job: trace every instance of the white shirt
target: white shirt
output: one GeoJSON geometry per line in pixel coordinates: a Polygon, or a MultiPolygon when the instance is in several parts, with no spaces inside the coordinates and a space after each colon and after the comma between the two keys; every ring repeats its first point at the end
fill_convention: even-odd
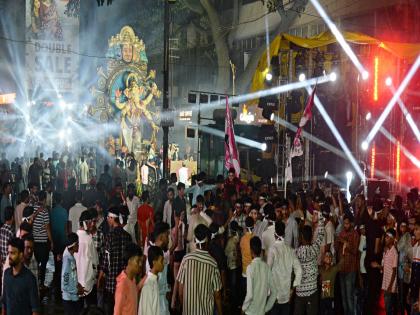
{"type": "Polygon", "coordinates": [[[83,162],[79,164],[80,183],[80,184],[84,185],[88,184],[89,178],[89,167],[86,161],[83,162]]]}
{"type": "Polygon", "coordinates": [[[137,243],[135,232],[135,226],[137,222],[137,211],[140,205],[140,201],[138,197],[134,195],[131,201],[127,196],[126,200],[126,204],[129,210],[129,214],[127,222],[123,229],[128,232],[131,236],[133,243],[137,243]]]}
{"type": "Polygon", "coordinates": [[[262,261],[260,257],[256,257],[247,268],[246,275],[247,285],[246,296],[242,308],[246,315],[265,315],[273,306],[276,298],[277,292],[270,269],[266,263],[262,261]]]}
{"type": "Polygon", "coordinates": [[[88,208],[84,207],[81,203],[76,203],[69,211],[69,221],[71,221],[72,227],[72,232],[75,233],[78,231],[79,227],[79,220],[81,213],[87,209],[88,208]]]}
{"type": "Polygon", "coordinates": [[[188,181],[188,177],[189,179],[188,172],[188,168],[186,167],[181,167],[179,170],[179,182],[180,182],[186,185],[187,187],[188,181]]]}
{"type": "Polygon", "coordinates": [[[165,203],[163,213],[163,222],[165,222],[171,226],[172,214],[172,202],[169,200],[168,199],[165,203]]]}
{"type": "Polygon", "coordinates": [[[366,255],[366,237],[365,235],[361,235],[360,237],[358,251],[359,249],[360,255],[360,262],[359,260],[360,268],[360,272],[364,274],[368,273],[367,272],[364,264],[366,255]]]}
{"type": "Polygon", "coordinates": [[[96,268],[98,265],[98,255],[91,235],[84,230],[78,230],[77,234],[79,238],[79,249],[77,253],[73,253],[76,261],[78,282],[83,286],[86,292],[85,295],[88,295],[92,290],[96,282],[96,268]]]}
{"type": "Polygon", "coordinates": [[[274,284],[276,282],[277,292],[277,302],[280,304],[288,303],[290,297],[291,281],[292,271],[295,276],[293,283],[293,288],[301,284],[302,271],[301,265],[293,249],[282,240],[276,240],[269,250],[267,257],[267,263],[271,270],[274,284]]]}
{"type": "Polygon", "coordinates": [[[275,225],[273,224],[269,226],[268,226],[266,230],[262,233],[262,249],[266,251],[265,255],[267,255],[267,253],[271,246],[274,244],[275,240],[275,235],[274,237],[275,229],[275,225]]]}
{"type": "Polygon", "coordinates": [[[138,315],[160,315],[159,294],[158,281],[157,283],[158,276],[150,272],[148,272],[146,280],[143,287],[141,291],[140,300],[138,310],[138,315]]]}
{"type": "Polygon", "coordinates": [[[288,218],[286,222],[285,231],[285,237],[284,237],[286,244],[295,249],[298,247],[299,243],[298,236],[299,236],[298,225],[295,217],[292,213],[288,218]]]}
{"type": "Polygon", "coordinates": [[[330,245],[330,250],[333,256],[333,261],[335,261],[335,252],[334,248],[335,232],[335,228],[332,222],[328,221],[325,226],[325,234],[320,250],[320,254],[318,257],[318,265],[322,265],[322,258],[323,258],[326,251],[326,247],[329,243],[330,245]]]}
{"type": "Polygon", "coordinates": [[[148,185],[148,174],[149,172],[148,167],[145,163],[141,168],[141,180],[143,185],[148,185]]]}

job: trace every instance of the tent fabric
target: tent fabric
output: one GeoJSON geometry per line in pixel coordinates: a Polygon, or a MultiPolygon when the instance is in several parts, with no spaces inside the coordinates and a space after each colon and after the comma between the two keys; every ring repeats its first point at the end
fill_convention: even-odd
{"type": "MultiPolygon", "coordinates": [[[[399,58],[413,61],[420,53],[420,43],[400,43],[384,41],[375,38],[362,33],[352,32],[342,32],[343,36],[347,42],[355,44],[366,45],[376,45],[399,58]]],[[[337,42],[336,38],[329,30],[309,38],[303,38],[283,33],[275,37],[270,44],[269,51],[270,57],[278,55],[281,48],[288,48],[290,42],[303,48],[312,49],[326,46],[337,42]]],[[[253,76],[251,87],[251,92],[262,90],[264,87],[265,76],[268,70],[267,59],[267,49],[261,56],[256,70],[253,76]]]]}

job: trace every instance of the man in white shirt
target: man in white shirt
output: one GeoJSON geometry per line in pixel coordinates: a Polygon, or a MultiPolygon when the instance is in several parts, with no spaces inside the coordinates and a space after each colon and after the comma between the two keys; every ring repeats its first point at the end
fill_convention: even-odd
{"type": "Polygon", "coordinates": [[[20,194],[20,200],[21,200],[20,204],[16,206],[15,213],[14,212],[15,224],[15,231],[19,231],[20,224],[22,223],[23,211],[29,204],[29,194],[28,190],[23,190],[20,194]]]}
{"type": "Polygon", "coordinates": [[[96,305],[96,285],[97,267],[99,262],[97,250],[96,249],[91,235],[89,231],[95,223],[92,219],[91,212],[86,210],[81,213],[79,221],[81,227],[76,231],[79,238],[79,251],[74,254],[76,262],[78,281],[85,290],[84,298],[87,304],[88,305],[96,305]]]}
{"type": "Polygon", "coordinates": [[[264,255],[262,256],[265,258],[267,257],[268,251],[275,241],[275,224],[274,226],[275,220],[276,220],[274,211],[270,211],[267,216],[268,225],[266,229],[262,234],[262,247],[264,255]]]}
{"type": "Polygon", "coordinates": [[[127,190],[127,197],[125,201],[126,204],[129,210],[129,214],[128,218],[127,223],[124,229],[131,235],[133,242],[133,243],[137,243],[137,239],[135,233],[135,226],[137,222],[137,211],[140,205],[140,200],[135,194],[136,189],[134,183],[133,185],[132,183],[128,185],[127,190]]]}
{"type": "Polygon", "coordinates": [[[148,187],[148,182],[149,168],[145,162],[144,162],[140,169],[141,173],[141,180],[143,188],[143,190],[148,187]]]}
{"type": "Polygon", "coordinates": [[[89,167],[83,155],[81,158],[81,161],[79,165],[80,186],[81,191],[85,191],[89,181],[89,167]]]}
{"type": "Polygon", "coordinates": [[[173,188],[168,188],[167,195],[168,200],[165,203],[163,213],[163,222],[166,222],[171,228],[175,225],[172,222],[173,218],[172,217],[173,210],[172,212],[172,206],[174,198],[175,193],[173,188]]]}
{"type": "Polygon", "coordinates": [[[286,243],[284,238],[285,234],[285,224],[281,221],[277,221],[275,224],[275,241],[268,251],[267,260],[267,264],[271,269],[273,280],[273,282],[277,284],[277,300],[270,314],[275,315],[289,315],[290,309],[290,304],[291,288],[295,289],[301,283],[302,271],[301,265],[293,249],[286,243]],[[292,271],[294,275],[294,280],[292,286],[292,271]]]}
{"type": "Polygon", "coordinates": [[[76,202],[74,206],[69,209],[69,221],[71,222],[72,228],[72,233],[76,233],[79,227],[79,219],[81,215],[81,213],[87,209],[87,208],[82,205],[82,200],[83,196],[81,191],[76,191],[75,196],[76,202]]]}
{"type": "Polygon", "coordinates": [[[261,240],[255,236],[250,241],[250,246],[253,259],[251,263],[247,268],[246,272],[247,278],[246,276],[247,285],[246,296],[242,308],[243,312],[248,315],[263,315],[270,311],[274,304],[277,294],[277,289],[274,284],[272,274],[268,266],[261,258],[261,240]]]}
{"type": "Polygon", "coordinates": [[[217,186],[213,185],[210,185],[204,184],[204,176],[199,174],[197,179],[197,183],[193,186],[192,186],[184,191],[187,195],[191,193],[193,194],[192,203],[193,207],[196,204],[197,200],[197,196],[202,195],[200,196],[204,196],[206,191],[211,190],[212,190],[217,186]]]}
{"type": "Polygon", "coordinates": [[[288,245],[294,249],[298,248],[299,242],[299,234],[298,225],[294,214],[290,215],[290,212],[288,203],[285,199],[281,207],[282,218],[283,222],[285,225],[285,234],[284,239],[287,245],[288,245]]]}
{"type": "Polygon", "coordinates": [[[181,182],[187,187],[188,187],[189,171],[187,167],[185,162],[182,162],[182,166],[179,170],[178,172],[179,182],[181,182]]]}

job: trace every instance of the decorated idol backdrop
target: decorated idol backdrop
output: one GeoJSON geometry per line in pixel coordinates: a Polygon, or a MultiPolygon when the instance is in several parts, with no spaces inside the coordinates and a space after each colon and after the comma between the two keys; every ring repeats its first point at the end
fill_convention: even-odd
{"type": "Polygon", "coordinates": [[[26,46],[26,60],[27,88],[31,91],[42,91],[46,93],[53,91],[62,94],[74,93],[77,88],[77,84],[79,41],[79,10],[78,1],[70,0],[26,0],[26,40],[31,43],[26,46]]]}
{"type": "Polygon", "coordinates": [[[155,81],[156,71],[148,68],[148,59],[146,53],[146,48],[143,40],[138,37],[130,26],[124,26],[119,33],[109,39],[105,63],[97,68],[97,83],[90,88],[93,98],[93,103],[88,105],[88,113],[93,117],[111,129],[104,144],[108,152],[112,155],[117,152],[134,153],[138,159],[153,159],[157,154],[157,134],[159,130],[159,114],[157,110],[155,101],[159,98],[161,94],[155,81]]]}

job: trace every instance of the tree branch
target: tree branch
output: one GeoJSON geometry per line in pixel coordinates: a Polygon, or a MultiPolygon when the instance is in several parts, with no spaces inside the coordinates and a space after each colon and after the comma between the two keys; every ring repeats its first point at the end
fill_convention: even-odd
{"type": "MultiPolygon", "coordinates": [[[[270,42],[278,35],[284,32],[288,31],[290,26],[298,15],[304,10],[309,0],[295,0],[291,8],[286,10],[285,11],[283,6],[278,7],[277,11],[281,18],[281,21],[277,29],[277,31],[272,33],[269,38],[270,42]]],[[[238,93],[243,93],[247,91],[252,79],[254,73],[258,65],[261,56],[266,49],[266,45],[263,45],[257,49],[251,57],[246,68],[242,74],[238,79],[237,83],[237,87],[238,93]]]]}

